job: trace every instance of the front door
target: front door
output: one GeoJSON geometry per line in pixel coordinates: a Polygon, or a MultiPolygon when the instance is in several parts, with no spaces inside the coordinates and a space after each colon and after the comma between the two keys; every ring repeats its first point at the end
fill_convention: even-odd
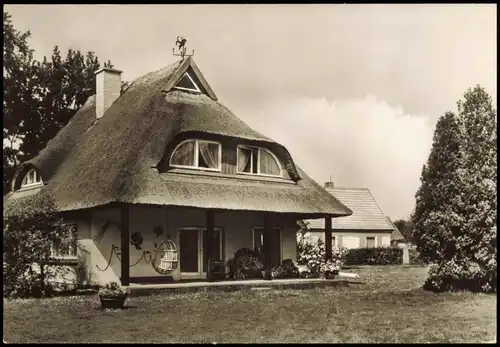
{"type": "MultiPolygon", "coordinates": [[[[207,247],[206,232],[206,228],[184,228],[180,230],[179,250],[180,256],[180,267],[181,277],[186,279],[193,278],[205,278],[206,276],[207,247]]],[[[212,254],[213,254],[213,260],[222,260],[223,247],[222,246],[222,234],[220,229],[215,229],[212,254]]]]}
{"type": "Polygon", "coordinates": [[[200,270],[199,243],[199,229],[182,229],[180,232],[180,239],[179,244],[180,252],[180,270],[182,275],[186,276],[190,274],[192,276],[200,275],[200,270]]]}

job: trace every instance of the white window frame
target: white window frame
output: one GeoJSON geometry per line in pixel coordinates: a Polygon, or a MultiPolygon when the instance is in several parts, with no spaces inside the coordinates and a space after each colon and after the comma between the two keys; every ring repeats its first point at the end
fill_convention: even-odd
{"type": "Polygon", "coordinates": [[[31,169],[24,175],[23,180],[22,179],[20,188],[30,188],[43,185],[43,181],[39,172],[35,169],[31,169]],[[30,180],[30,174],[33,173],[34,177],[33,181],[30,180]],[[29,182],[27,181],[31,181],[30,183],[26,183],[24,182],[29,182]]]}
{"type": "Polygon", "coordinates": [[[365,248],[368,248],[367,243],[368,245],[368,238],[373,238],[374,240],[374,247],[372,248],[376,248],[378,247],[377,240],[377,236],[365,236],[365,248]]]}
{"type": "Polygon", "coordinates": [[[333,240],[332,245],[332,247],[337,247],[338,245],[338,240],[336,236],[334,235],[332,235],[332,242],[333,240]]]}
{"type": "MultiPolygon", "coordinates": [[[[272,227],[272,230],[279,230],[280,240],[280,262],[284,261],[283,260],[283,229],[280,227],[272,227]]],[[[264,231],[264,227],[253,227],[252,230],[252,250],[254,249],[255,241],[255,235],[256,231],[264,231]]],[[[261,233],[261,242],[263,245],[263,233],[261,233]]]]}
{"type": "Polygon", "coordinates": [[[169,162],[169,166],[171,167],[207,171],[221,172],[222,168],[222,148],[221,143],[214,141],[194,139],[188,139],[179,143],[172,152],[169,162]],[[199,167],[199,142],[206,143],[218,144],[218,168],[211,168],[199,167]],[[191,141],[195,141],[194,158],[194,166],[184,165],[172,164],[172,159],[175,153],[179,147],[186,143],[191,141]]]}
{"type": "Polygon", "coordinates": [[[176,89],[189,91],[194,92],[201,93],[201,91],[195,82],[191,77],[188,72],[185,72],[183,76],[179,79],[174,87],[176,89]],[[185,76],[187,76],[191,82],[192,82],[196,89],[186,88],[177,86],[177,83],[182,80],[185,76]]]}
{"type": "Polygon", "coordinates": [[[75,223],[68,223],[63,225],[64,226],[71,226],[75,227],[76,231],[75,235],[76,239],[76,247],[73,251],[70,247],[69,249],[70,253],[66,255],[55,254],[55,250],[54,245],[52,242],[50,245],[50,256],[52,259],[59,260],[76,260],[78,256],[78,225],[75,223]],[[74,254],[72,254],[73,252],[74,250],[74,254]]]}
{"type": "MultiPolygon", "coordinates": [[[[237,160],[236,166],[238,174],[250,175],[254,176],[277,177],[283,177],[283,169],[280,162],[275,154],[269,150],[265,148],[254,146],[238,145],[236,154],[237,160]],[[243,172],[238,170],[239,166],[239,162],[238,157],[239,159],[238,150],[240,149],[254,150],[257,149],[257,173],[249,172],[243,172]],[[266,174],[260,173],[260,151],[264,151],[271,155],[276,162],[278,166],[280,171],[279,175],[266,174]]],[[[251,157],[250,162],[251,167],[250,171],[253,171],[253,161],[251,157]]],[[[254,152],[252,150],[252,157],[254,152]]]]}

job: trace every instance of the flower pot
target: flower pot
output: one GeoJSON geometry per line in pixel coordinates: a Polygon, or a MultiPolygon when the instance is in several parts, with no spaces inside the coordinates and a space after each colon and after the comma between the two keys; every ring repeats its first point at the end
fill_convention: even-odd
{"type": "Polygon", "coordinates": [[[104,309],[122,309],[124,308],[124,304],[127,297],[126,294],[125,296],[115,297],[104,297],[100,296],[101,308],[104,309]]]}

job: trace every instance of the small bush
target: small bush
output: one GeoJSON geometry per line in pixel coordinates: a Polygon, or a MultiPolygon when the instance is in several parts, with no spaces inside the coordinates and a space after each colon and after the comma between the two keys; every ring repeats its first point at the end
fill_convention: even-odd
{"type": "Polygon", "coordinates": [[[262,270],[264,270],[264,264],[263,257],[261,253],[247,248],[243,248],[236,251],[233,258],[228,261],[229,273],[229,277],[236,280],[247,279],[258,279],[262,278],[262,270]]]}
{"type": "Polygon", "coordinates": [[[452,259],[431,265],[428,273],[428,277],[424,285],[424,289],[437,292],[452,291],[492,292],[496,292],[497,286],[496,274],[489,278],[485,273],[487,273],[487,269],[482,268],[476,261],[452,259]]]}
{"type": "Polygon", "coordinates": [[[347,253],[345,259],[345,265],[391,265],[402,264],[403,254],[403,250],[399,248],[395,247],[380,247],[378,248],[368,248],[350,249],[347,253]]]}
{"type": "Polygon", "coordinates": [[[48,264],[51,260],[50,246],[53,242],[57,242],[64,246],[67,242],[70,230],[64,226],[61,219],[57,216],[53,199],[47,194],[40,193],[26,198],[6,202],[4,206],[3,233],[3,262],[4,266],[3,277],[3,286],[4,296],[20,297],[41,296],[47,295],[54,290],[50,284],[55,278],[66,272],[63,267],[50,272],[48,264]]]}

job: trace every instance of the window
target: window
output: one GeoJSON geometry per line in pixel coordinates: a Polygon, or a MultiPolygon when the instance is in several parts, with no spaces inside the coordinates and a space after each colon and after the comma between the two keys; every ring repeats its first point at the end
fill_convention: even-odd
{"type": "Polygon", "coordinates": [[[282,170],[280,164],[275,155],[266,149],[256,147],[242,146],[238,146],[237,151],[237,173],[282,177],[282,170]]]}
{"type": "Polygon", "coordinates": [[[376,246],[376,242],[375,237],[366,237],[366,247],[369,248],[375,248],[376,246]]]}
{"type": "Polygon", "coordinates": [[[336,247],[336,237],[334,236],[332,236],[332,248],[336,247]]]}
{"type": "Polygon", "coordinates": [[[69,228],[67,238],[56,242],[53,242],[51,246],[51,257],[56,258],[77,258],[77,226],[73,224],[64,226],[69,228]]]}
{"type": "Polygon", "coordinates": [[[190,75],[186,72],[177,83],[174,87],[175,88],[180,90],[184,90],[201,93],[199,92],[201,92],[199,88],[190,75]]]}
{"type": "Polygon", "coordinates": [[[41,176],[37,170],[31,168],[25,176],[21,184],[21,187],[28,187],[32,186],[41,185],[42,181],[41,176]]]}
{"type": "Polygon", "coordinates": [[[219,143],[215,142],[200,140],[188,140],[180,143],[173,152],[170,161],[170,166],[175,167],[193,168],[205,170],[220,171],[221,169],[221,146],[219,143]]]}

